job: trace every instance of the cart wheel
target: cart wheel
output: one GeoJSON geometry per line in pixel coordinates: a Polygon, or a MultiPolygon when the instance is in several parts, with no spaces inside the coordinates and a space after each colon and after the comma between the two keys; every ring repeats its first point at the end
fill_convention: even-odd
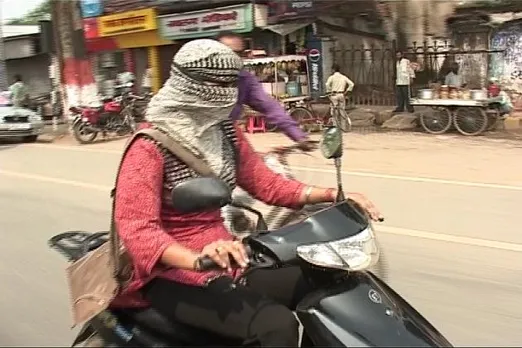
{"type": "Polygon", "coordinates": [[[310,131],[314,128],[315,120],[315,119],[312,112],[306,108],[302,107],[295,107],[290,110],[289,114],[294,120],[298,122],[299,126],[305,131],[309,132],[310,131]]]}
{"type": "Polygon", "coordinates": [[[446,108],[433,108],[428,111],[421,113],[420,118],[420,123],[423,128],[427,133],[434,134],[442,134],[448,131],[452,124],[452,118],[451,111],[446,108]]]}
{"type": "Polygon", "coordinates": [[[480,134],[486,130],[488,126],[488,116],[484,109],[477,107],[461,107],[456,110],[454,116],[453,122],[455,127],[461,134],[471,136],[480,134]]]}

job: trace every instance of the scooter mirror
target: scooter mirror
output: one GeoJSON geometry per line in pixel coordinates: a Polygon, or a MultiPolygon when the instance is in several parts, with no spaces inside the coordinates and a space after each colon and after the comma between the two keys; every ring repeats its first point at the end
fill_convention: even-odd
{"type": "Polygon", "coordinates": [[[333,126],[327,128],[324,132],[321,141],[320,148],[322,153],[325,158],[330,159],[340,158],[342,155],[342,134],[338,127],[333,126]]]}

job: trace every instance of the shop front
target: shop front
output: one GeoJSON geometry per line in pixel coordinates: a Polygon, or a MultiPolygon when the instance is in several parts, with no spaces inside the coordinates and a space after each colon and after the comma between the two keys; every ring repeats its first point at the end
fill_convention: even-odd
{"type": "Polygon", "coordinates": [[[123,72],[131,72],[135,75],[137,88],[139,91],[148,66],[152,70],[152,88],[155,93],[161,85],[158,60],[158,47],[173,44],[170,40],[162,39],[157,30],[156,13],[153,8],[130,11],[93,18],[84,18],[84,32],[86,40],[86,46],[95,68],[96,81],[100,90],[104,95],[112,95],[117,74],[123,72]]]}
{"type": "Polygon", "coordinates": [[[254,27],[251,4],[237,5],[191,12],[158,16],[158,23],[160,34],[166,39],[173,40],[179,40],[214,37],[218,32],[226,30],[241,33],[248,33],[252,31],[254,27]]]}
{"type": "MultiPolygon", "coordinates": [[[[158,30],[163,39],[168,40],[174,40],[181,45],[183,43],[196,38],[211,38],[221,31],[231,31],[242,34],[251,33],[254,28],[253,11],[253,6],[250,4],[237,5],[191,12],[180,13],[164,15],[158,17],[158,30]]],[[[172,57],[180,46],[176,46],[174,50],[169,47],[165,47],[160,50],[160,69],[163,80],[167,78],[169,74],[172,57]]]]}
{"type": "Polygon", "coordinates": [[[331,6],[335,2],[319,2],[300,0],[294,1],[268,1],[268,15],[267,19],[268,25],[264,28],[280,35],[281,39],[281,51],[284,55],[293,54],[305,55],[307,62],[309,84],[308,88],[308,92],[312,98],[317,99],[324,94],[325,83],[327,78],[331,73],[333,62],[333,57],[331,52],[334,46],[334,40],[328,35],[318,35],[322,26],[321,20],[317,20],[319,15],[329,15],[331,6]]]}

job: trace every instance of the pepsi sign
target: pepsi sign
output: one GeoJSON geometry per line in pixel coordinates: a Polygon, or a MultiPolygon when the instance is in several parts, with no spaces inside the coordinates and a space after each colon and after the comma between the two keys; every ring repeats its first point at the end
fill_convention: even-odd
{"type": "Polygon", "coordinates": [[[322,42],[318,39],[314,40],[308,40],[308,52],[307,56],[308,60],[308,69],[310,94],[314,99],[318,99],[323,93],[323,87],[322,64],[322,54],[321,50],[322,46],[322,42]]]}

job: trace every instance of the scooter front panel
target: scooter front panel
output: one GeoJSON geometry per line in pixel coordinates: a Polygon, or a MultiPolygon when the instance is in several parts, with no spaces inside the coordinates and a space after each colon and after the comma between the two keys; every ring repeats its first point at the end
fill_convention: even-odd
{"type": "Polygon", "coordinates": [[[419,313],[399,295],[383,282],[369,272],[359,272],[351,275],[344,281],[326,290],[319,290],[307,296],[299,305],[296,312],[307,333],[317,346],[415,347],[452,347],[451,343],[439,332],[419,313]]]}

